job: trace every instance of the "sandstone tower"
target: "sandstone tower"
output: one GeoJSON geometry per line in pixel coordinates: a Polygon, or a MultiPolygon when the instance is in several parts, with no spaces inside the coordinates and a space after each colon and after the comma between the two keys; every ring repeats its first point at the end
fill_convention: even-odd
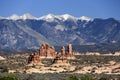
{"type": "Polygon", "coordinates": [[[64,45],[61,49],[61,55],[62,57],[66,57],[65,49],[64,45]]]}
{"type": "Polygon", "coordinates": [[[72,44],[69,44],[68,47],[67,58],[70,59],[74,59],[74,57],[75,59],[74,54],[72,50],[72,44]]]}
{"type": "Polygon", "coordinates": [[[71,54],[72,54],[72,44],[69,44],[68,47],[68,53],[71,54]]]}
{"type": "Polygon", "coordinates": [[[39,50],[39,54],[40,58],[55,58],[55,50],[53,46],[51,48],[48,43],[43,43],[40,48],[39,50]]]}
{"type": "Polygon", "coordinates": [[[30,55],[28,59],[28,64],[35,65],[44,65],[41,63],[41,59],[44,58],[49,58],[54,59],[54,60],[53,64],[56,65],[61,65],[59,66],[64,65],[70,65],[69,62],[68,58],[69,59],[74,59],[75,58],[72,50],[72,44],[69,44],[68,47],[68,51],[66,51],[64,45],[61,49],[61,53],[60,51],[57,55],[54,47],[55,46],[50,47],[48,43],[43,43],[40,48],[38,54],[36,51],[35,53],[30,55]]]}
{"type": "Polygon", "coordinates": [[[66,56],[65,49],[64,45],[61,49],[61,54],[57,54],[55,59],[54,60],[52,67],[53,66],[59,66],[57,67],[62,66],[69,66],[70,65],[68,60],[66,56]]]}

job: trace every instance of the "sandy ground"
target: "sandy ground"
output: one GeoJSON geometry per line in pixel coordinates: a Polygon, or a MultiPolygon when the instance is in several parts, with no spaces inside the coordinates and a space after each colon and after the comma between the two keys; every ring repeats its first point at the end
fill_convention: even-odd
{"type": "Polygon", "coordinates": [[[57,73],[64,72],[71,71],[75,70],[75,66],[65,65],[67,66],[60,66],[56,65],[58,66],[53,65],[55,66],[45,67],[43,66],[35,68],[30,68],[25,71],[27,73],[57,73]]]}
{"type": "Polygon", "coordinates": [[[1,56],[0,55],[0,60],[5,60],[5,58],[1,56]]]}

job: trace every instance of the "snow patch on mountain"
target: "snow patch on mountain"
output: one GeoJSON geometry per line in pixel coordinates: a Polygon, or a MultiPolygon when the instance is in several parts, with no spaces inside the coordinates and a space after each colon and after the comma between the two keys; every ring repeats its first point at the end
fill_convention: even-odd
{"type": "Polygon", "coordinates": [[[61,17],[65,20],[70,19],[74,19],[72,20],[76,19],[76,18],[68,14],[65,14],[60,16],[61,17]]]}
{"type": "Polygon", "coordinates": [[[82,20],[88,21],[93,20],[91,18],[84,16],[81,17],[77,19],[84,21],[82,20]]]}
{"type": "Polygon", "coordinates": [[[56,21],[54,20],[57,19],[63,21],[70,19],[75,20],[76,20],[76,18],[68,14],[59,15],[49,14],[48,15],[40,17],[39,19],[44,20],[50,22],[56,21]]]}
{"type": "Polygon", "coordinates": [[[17,43],[17,39],[15,39],[12,41],[12,45],[15,45],[17,43]]]}
{"type": "Polygon", "coordinates": [[[74,40],[79,37],[77,35],[72,35],[70,38],[72,42],[74,40]]]}
{"type": "Polygon", "coordinates": [[[55,28],[57,30],[64,31],[65,29],[65,27],[61,25],[56,25],[55,28]]]}
{"type": "Polygon", "coordinates": [[[14,14],[11,16],[6,18],[6,19],[13,20],[24,19],[22,20],[31,19],[37,19],[37,18],[28,13],[25,14],[21,16],[17,16],[19,15],[14,14]]]}
{"type": "Polygon", "coordinates": [[[6,19],[4,17],[0,16],[0,19],[6,19]]]}
{"type": "Polygon", "coordinates": [[[28,13],[25,14],[21,16],[20,17],[20,18],[25,20],[26,19],[37,19],[37,18],[28,13]]]}
{"type": "Polygon", "coordinates": [[[15,20],[16,20],[20,19],[20,16],[19,16],[15,14],[14,14],[11,16],[6,18],[6,19],[15,20]]]}
{"type": "Polygon", "coordinates": [[[57,17],[56,16],[52,14],[48,14],[48,15],[43,16],[38,19],[44,20],[50,22],[55,21],[53,20],[57,17]]]}

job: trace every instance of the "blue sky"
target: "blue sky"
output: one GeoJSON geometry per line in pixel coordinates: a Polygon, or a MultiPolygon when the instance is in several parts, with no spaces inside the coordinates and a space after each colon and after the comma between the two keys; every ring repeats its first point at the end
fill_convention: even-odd
{"type": "Polygon", "coordinates": [[[0,0],[0,16],[6,17],[11,15],[14,14],[23,15],[25,13],[29,13],[33,15],[34,16],[38,17],[49,14],[50,13],[58,15],[65,14],[67,13],[68,14],[75,16],[75,17],[86,16],[93,18],[106,18],[113,17],[117,19],[120,19],[120,0],[0,0]]]}

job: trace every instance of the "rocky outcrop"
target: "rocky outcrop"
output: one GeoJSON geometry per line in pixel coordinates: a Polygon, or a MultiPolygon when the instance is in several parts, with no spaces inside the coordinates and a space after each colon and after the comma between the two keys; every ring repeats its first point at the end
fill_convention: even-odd
{"type": "Polygon", "coordinates": [[[30,55],[28,59],[28,62],[29,66],[36,65],[43,65],[40,60],[39,54],[35,52],[35,53],[30,55]]]}
{"type": "Polygon", "coordinates": [[[54,60],[52,67],[53,66],[59,66],[57,67],[64,66],[70,66],[70,64],[67,58],[62,56],[57,56],[54,60]]]}
{"type": "Polygon", "coordinates": [[[75,70],[75,66],[70,65],[69,60],[70,59],[73,57],[74,57],[72,50],[72,46],[71,43],[68,47],[68,51],[66,51],[64,46],[62,47],[60,52],[57,54],[55,54],[55,50],[54,47],[50,47],[48,43],[43,43],[40,48],[38,54],[37,52],[35,53],[30,55],[28,59],[28,66],[31,66],[35,65],[35,68],[31,68],[31,67],[28,69],[24,71],[27,73],[34,73],[32,72],[37,73],[49,73],[47,72],[51,73],[58,72],[71,71],[75,70]],[[40,66],[43,65],[41,62],[42,61],[40,60],[44,58],[54,58],[53,64],[49,66],[45,67],[46,66],[40,66]]]}
{"type": "Polygon", "coordinates": [[[67,57],[67,52],[66,54],[65,49],[64,45],[61,49],[61,52],[58,54],[57,55],[55,59],[54,58],[53,66],[69,66],[70,65],[67,57]]]}
{"type": "Polygon", "coordinates": [[[48,43],[43,43],[40,48],[39,51],[40,58],[55,58],[55,51],[54,46],[50,47],[48,43]]]}
{"type": "Polygon", "coordinates": [[[30,55],[28,59],[28,64],[38,65],[42,65],[41,61],[40,60],[40,59],[45,58],[53,58],[54,59],[53,64],[54,65],[58,65],[59,66],[64,65],[62,66],[66,65],[70,65],[69,62],[68,58],[69,59],[71,59],[75,58],[72,50],[72,46],[70,43],[68,46],[68,51],[66,51],[64,45],[61,49],[61,53],[60,51],[57,55],[55,49],[53,46],[51,48],[48,43],[43,43],[40,48],[38,54],[36,51],[35,53],[30,55]]]}
{"type": "Polygon", "coordinates": [[[74,59],[75,58],[74,54],[72,50],[72,44],[69,44],[68,47],[68,51],[66,51],[64,45],[61,49],[61,55],[62,57],[66,57],[68,59],[74,59]]]}
{"type": "MultiPolygon", "coordinates": [[[[56,53],[54,46],[50,47],[48,43],[43,43],[40,48],[39,51],[40,58],[55,58],[56,56],[55,52],[56,53]]],[[[72,44],[69,44],[68,46],[68,50],[69,51],[65,52],[65,47],[63,46],[60,53],[61,55],[68,58],[69,59],[71,59],[75,58],[72,50],[72,44]]]]}
{"type": "Polygon", "coordinates": [[[75,58],[74,55],[72,48],[72,44],[69,44],[68,47],[67,58],[70,59],[74,59],[75,58]]]}

